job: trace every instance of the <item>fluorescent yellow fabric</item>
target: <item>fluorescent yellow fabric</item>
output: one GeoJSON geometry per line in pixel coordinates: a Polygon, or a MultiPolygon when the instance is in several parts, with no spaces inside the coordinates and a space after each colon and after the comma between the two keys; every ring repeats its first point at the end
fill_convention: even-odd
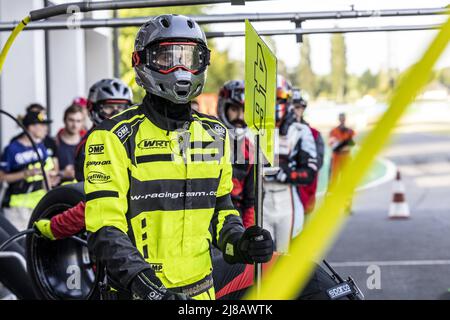
{"type": "MultiPolygon", "coordinates": [[[[85,189],[88,199],[86,207],[86,225],[88,231],[94,232],[105,226],[113,226],[127,234],[167,288],[189,285],[202,279],[212,271],[210,252],[211,235],[209,231],[209,226],[215,210],[216,198],[229,194],[233,186],[231,178],[232,174],[228,136],[225,127],[217,120],[194,115],[194,120],[188,130],[170,131],[162,130],[134,108],[119,115],[120,121],[111,128],[94,131],[89,137],[86,146],[85,175],[85,189]]],[[[225,217],[230,214],[240,216],[236,210],[224,210],[218,212],[220,222],[217,231],[219,235],[225,217]]]]}

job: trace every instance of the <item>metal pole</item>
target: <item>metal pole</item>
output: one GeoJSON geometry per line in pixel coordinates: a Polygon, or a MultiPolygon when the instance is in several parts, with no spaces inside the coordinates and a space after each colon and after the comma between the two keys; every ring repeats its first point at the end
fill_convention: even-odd
{"type": "MultiPolygon", "coordinates": [[[[369,32],[405,31],[409,31],[428,30],[438,29],[442,26],[439,24],[434,24],[432,25],[414,25],[392,26],[370,27],[359,27],[337,28],[324,28],[302,29],[276,30],[268,30],[258,31],[258,34],[265,36],[285,35],[312,34],[348,33],[369,32]]],[[[241,31],[232,31],[228,32],[206,32],[207,38],[230,37],[241,37],[245,36],[245,32],[241,31]]]]}
{"type": "MultiPolygon", "coordinates": [[[[283,30],[270,30],[258,31],[258,33],[268,36],[279,35],[296,35],[330,33],[345,33],[391,31],[411,31],[437,29],[440,27],[440,24],[428,24],[424,25],[406,25],[390,26],[368,27],[325,28],[309,28],[307,29],[299,28],[283,30]]],[[[102,20],[80,21],[80,28],[112,27],[113,28],[135,26],[140,26],[149,20],[146,18],[140,18],[141,20],[138,24],[134,18],[132,21],[120,21],[120,24],[117,22],[109,20],[102,20]]],[[[44,22],[36,23],[28,28],[28,27],[23,31],[38,30],[49,30],[66,29],[68,26],[66,21],[62,22],[56,22],[44,22]]],[[[209,38],[224,37],[237,37],[244,36],[244,31],[231,31],[229,32],[206,32],[206,36],[209,38]]],[[[12,30],[16,23],[0,24],[0,32],[12,30]]]]}
{"type": "MultiPolygon", "coordinates": [[[[256,133],[255,138],[255,154],[254,158],[256,161],[254,168],[255,176],[255,222],[256,226],[263,227],[263,178],[262,180],[263,173],[263,158],[261,150],[260,141],[260,135],[256,133]]],[[[262,271],[262,263],[255,263],[254,282],[256,285],[257,295],[259,295],[261,289],[262,271]]]]}
{"type": "MultiPolygon", "coordinates": [[[[178,6],[199,5],[227,3],[231,3],[236,4],[236,0],[160,0],[139,0],[133,1],[127,0],[129,1],[115,1],[93,2],[75,2],[57,5],[32,11],[30,13],[31,21],[35,21],[49,18],[54,16],[63,15],[74,11],[81,12],[87,12],[101,10],[108,10],[129,9],[138,8],[178,6]]],[[[245,0],[248,1],[268,1],[266,0],[245,0]]]]}
{"type": "MultiPolygon", "coordinates": [[[[47,115],[50,120],[52,118],[51,97],[51,85],[50,62],[50,50],[49,31],[45,29],[44,34],[44,40],[45,62],[45,81],[46,85],[45,89],[46,93],[46,101],[47,115]]],[[[44,0],[44,6],[47,7],[49,6],[49,2],[48,0],[44,0]]],[[[49,127],[49,134],[50,136],[52,131],[52,127],[50,124],[49,127]]]]}
{"type": "MultiPolygon", "coordinates": [[[[376,10],[365,11],[305,12],[266,13],[244,14],[206,15],[197,15],[189,16],[199,24],[233,23],[244,22],[246,18],[250,21],[293,21],[291,22],[310,20],[345,19],[356,18],[381,17],[398,17],[423,15],[439,15],[450,14],[450,8],[438,8],[434,9],[386,10],[374,11],[376,10]]],[[[94,19],[85,19],[77,20],[77,27],[84,28],[111,27],[116,28],[121,27],[140,26],[149,20],[152,17],[136,17],[132,18],[94,19]]],[[[27,25],[25,31],[41,29],[67,29],[69,26],[66,19],[60,20],[32,22],[27,25]]],[[[11,31],[20,21],[13,21],[11,22],[0,23],[0,31],[11,31]]]]}
{"type": "MultiPolygon", "coordinates": [[[[119,35],[117,28],[113,28],[113,37],[112,41],[113,51],[113,73],[115,78],[120,78],[120,54],[118,41],[119,35]]],[[[113,11],[113,17],[117,19],[117,11],[113,11]]]]}

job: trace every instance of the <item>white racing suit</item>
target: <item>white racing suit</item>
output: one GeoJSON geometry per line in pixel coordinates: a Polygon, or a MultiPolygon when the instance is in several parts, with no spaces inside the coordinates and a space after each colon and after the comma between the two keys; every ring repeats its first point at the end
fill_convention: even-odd
{"type": "Polygon", "coordinates": [[[265,168],[264,179],[263,222],[263,227],[270,232],[274,240],[277,252],[287,253],[289,248],[290,239],[297,236],[303,230],[304,213],[304,209],[297,190],[296,186],[300,184],[308,184],[313,181],[317,173],[317,153],[315,141],[311,130],[309,126],[305,124],[296,122],[290,125],[286,136],[280,136],[276,135],[275,142],[275,147],[278,157],[278,167],[272,168],[265,168]]]}

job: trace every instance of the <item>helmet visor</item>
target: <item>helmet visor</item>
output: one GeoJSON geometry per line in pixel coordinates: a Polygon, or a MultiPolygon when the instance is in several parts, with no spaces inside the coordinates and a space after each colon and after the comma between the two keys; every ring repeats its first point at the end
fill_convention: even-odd
{"type": "Polygon", "coordinates": [[[245,97],[244,90],[243,88],[237,88],[231,91],[231,96],[230,98],[235,102],[241,105],[244,105],[245,101],[245,97]]]}
{"type": "Polygon", "coordinates": [[[107,100],[100,102],[98,105],[98,109],[100,114],[103,119],[106,119],[111,117],[121,112],[130,107],[130,102],[126,100],[107,100]]]}
{"type": "Polygon", "coordinates": [[[209,63],[209,51],[205,45],[193,42],[163,42],[152,44],[147,48],[149,57],[147,64],[150,68],[161,73],[169,73],[177,69],[183,69],[194,74],[204,71],[209,63]]]}

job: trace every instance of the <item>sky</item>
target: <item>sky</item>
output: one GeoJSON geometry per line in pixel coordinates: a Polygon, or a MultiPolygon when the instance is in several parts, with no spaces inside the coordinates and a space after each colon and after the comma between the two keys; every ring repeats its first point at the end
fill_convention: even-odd
{"type": "MultiPolygon", "coordinates": [[[[377,72],[381,68],[389,66],[403,70],[419,59],[422,54],[437,33],[434,29],[424,31],[412,31],[361,33],[346,34],[345,38],[347,49],[347,69],[349,73],[360,74],[369,69],[373,72],[377,72]]],[[[422,8],[439,8],[448,5],[450,1],[432,0],[323,0],[318,1],[304,0],[278,0],[272,1],[247,2],[245,6],[232,6],[228,4],[213,5],[208,12],[216,14],[238,13],[297,12],[343,10],[350,10],[353,4],[355,10],[403,9],[422,8]]],[[[333,20],[307,21],[303,23],[302,28],[337,27],[357,27],[420,24],[434,24],[444,22],[448,16],[437,15],[431,16],[368,18],[333,20]]],[[[330,73],[330,35],[323,34],[319,35],[310,35],[312,66],[315,73],[322,74],[330,73]]],[[[299,64],[299,44],[297,44],[293,35],[273,36],[277,46],[276,54],[279,59],[285,62],[288,67],[292,68],[299,64]]],[[[238,38],[219,38],[215,40],[220,49],[229,49],[232,57],[238,59],[244,59],[244,37],[238,38]]],[[[294,29],[294,24],[290,22],[255,22],[254,25],[257,30],[282,29],[294,29]]],[[[244,23],[231,24],[219,24],[211,25],[211,31],[221,31],[226,30],[233,31],[244,30],[244,23]]],[[[450,45],[440,59],[437,65],[438,68],[450,66],[450,45]]]]}
{"type": "MultiPolygon", "coordinates": [[[[377,72],[382,68],[390,67],[404,70],[419,59],[437,33],[436,30],[418,31],[379,32],[369,33],[352,33],[344,34],[347,48],[347,72],[354,74],[360,74],[369,69],[373,72],[377,72]]],[[[418,8],[441,8],[450,4],[450,0],[299,0],[272,0],[264,1],[247,2],[245,6],[233,6],[228,3],[208,6],[207,12],[212,14],[298,12],[319,11],[350,10],[353,4],[355,10],[409,9],[418,8]]],[[[434,24],[443,23],[448,16],[442,15],[429,16],[345,19],[339,20],[323,20],[307,21],[303,23],[302,28],[316,28],[384,26],[397,25],[434,24]]],[[[312,68],[316,74],[328,74],[330,70],[330,35],[326,34],[310,35],[312,68]]],[[[300,57],[300,50],[294,35],[272,36],[276,43],[277,49],[276,55],[278,59],[283,61],[290,69],[298,65],[300,57]]],[[[220,49],[228,49],[232,58],[244,60],[245,52],[244,37],[236,38],[218,38],[214,40],[220,49]]],[[[290,22],[254,22],[256,30],[285,29],[294,29],[294,24],[290,22]]],[[[211,31],[244,31],[244,23],[210,24],[211,31]]],[[[450,67],[450,45],[437,63],[437,68],[450,67]]],[[[94,18],[100,18],[107,17],[109,13],[101,12],[94,12],[94,18]]],[[[55,0],[60,4],[69,0],[55,0]]]]}

